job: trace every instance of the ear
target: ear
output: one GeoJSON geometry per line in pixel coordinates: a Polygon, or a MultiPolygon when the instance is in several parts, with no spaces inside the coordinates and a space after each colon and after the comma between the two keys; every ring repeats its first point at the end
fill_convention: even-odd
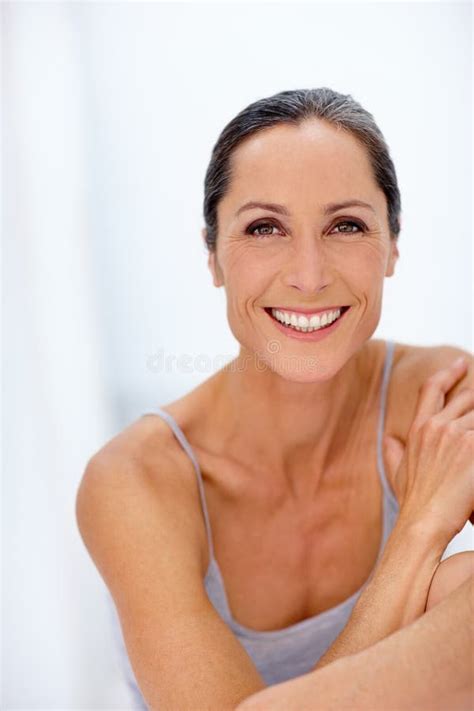
{"type": "MultiPolygon", "coordinates": [[[[208,266],[212,276],[214,286],[218,287],[222,286],[224,282],[223,277],[222,271],[218,262],[216,252],[212,251],[208,253],[208,266]]],[[[206,228],[203,228],[201,232],[204,242],[207,249],[206,236],[206,228]]]]}
{"type": "Polygon", "coordinates": [[[398,248],[397,239],[391,239],[390,244],[390,250],[387,262],[385,276],[389,277],[393,276],[395,270],[395,266],[396,262],[399,257],[399,252],[398,248]]]}

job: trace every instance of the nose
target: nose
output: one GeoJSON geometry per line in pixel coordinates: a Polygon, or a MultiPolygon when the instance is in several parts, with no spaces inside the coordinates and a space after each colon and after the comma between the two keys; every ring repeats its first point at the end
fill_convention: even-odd
{"type": "Polygon", "coordinates": [[[328,286],[330,282],[329,266],[325,252],[324,245],[315,238],[314,233],[299,240],[298,244],[294,244],[293,256],[287,262],[284,278],[285,285],[295,288],[303,292],[310,293],[318,293],[328,286]]]}

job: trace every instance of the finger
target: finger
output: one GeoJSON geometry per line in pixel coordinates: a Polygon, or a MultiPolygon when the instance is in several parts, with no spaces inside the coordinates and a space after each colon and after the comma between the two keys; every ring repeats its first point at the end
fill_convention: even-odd
{"type": "Polygon", "coordinates": [[[427,379],[420,388],[418,403],[414,423],[418,426],[423,424],[428,419],[439,412],[445,406],[445,395],[459,380],[465,374],[467,367],[467,363],[466,359],[461,357],[455,361],[449,366],[438,371],[427,379]]]}
{"type": "Polygon", "coordinates": [[[384,438],[384,451],[389,471],[394,475],[398,468],[403,457],[405,446],[402,441],[395,437],[387,435],[384,438]]]}
{"type": "Polygon", "coordinates": [[[461,390],[446,404],[444,408],[436,417],[441,421],[446,422],[459,418],[473,410],[474,406],[474,388],[466,388],[461,390]]]}
{"type": "Polygon", "coordinates": [[[387,435],[384,438],[384,456],[389,477],[393,485],[397,499],[404,496],[404,491],[401,490],[402,483],[399,478],[398,472],[405,450],[405,443],[398,438],[387,435]]]}
{"type": "Polygon", "coordinates": [[[474,410],[457,419],[453,421],[459,429],[463,431],[474,430],[474,410]]]}

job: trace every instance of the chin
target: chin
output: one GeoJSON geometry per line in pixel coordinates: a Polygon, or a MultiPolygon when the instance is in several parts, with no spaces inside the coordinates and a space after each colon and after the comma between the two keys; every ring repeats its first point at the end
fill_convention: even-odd
{"type": "Polygon", "coordinates": [[[256,370],[270,370],[284,379],[291,382],[309,384],[327,381],[333,377],[337,371],[334,367],[328,369],[320,365],[316,356],[290,356],[281,355],[272,359],[266,358],[264,362],[256,370]]]}

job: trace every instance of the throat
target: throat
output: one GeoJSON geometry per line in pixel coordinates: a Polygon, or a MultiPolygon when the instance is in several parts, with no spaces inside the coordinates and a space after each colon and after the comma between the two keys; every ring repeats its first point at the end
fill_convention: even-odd
{"type": "Polygon", "coordinates": [[[285,381],[271,372],[264,371],[256,374],[244,364],[253,355],[242,350],[238,360],[242,360],[242,368],[236,367],[221,372],[210,410],[212,415],[213,444],[218,443],[219,455],[235,463],[241,471],[246,470],[252,478],[262,481],[274,490],[287,490],[295,496],[317,491],[320,481],[339,465],[343,453],[345,462],[349,460],[368,426],[367,417],[372,401],[371,373],[360,365],[358,351],[330,380],[314,383],[297,383],[285,381]]]}

